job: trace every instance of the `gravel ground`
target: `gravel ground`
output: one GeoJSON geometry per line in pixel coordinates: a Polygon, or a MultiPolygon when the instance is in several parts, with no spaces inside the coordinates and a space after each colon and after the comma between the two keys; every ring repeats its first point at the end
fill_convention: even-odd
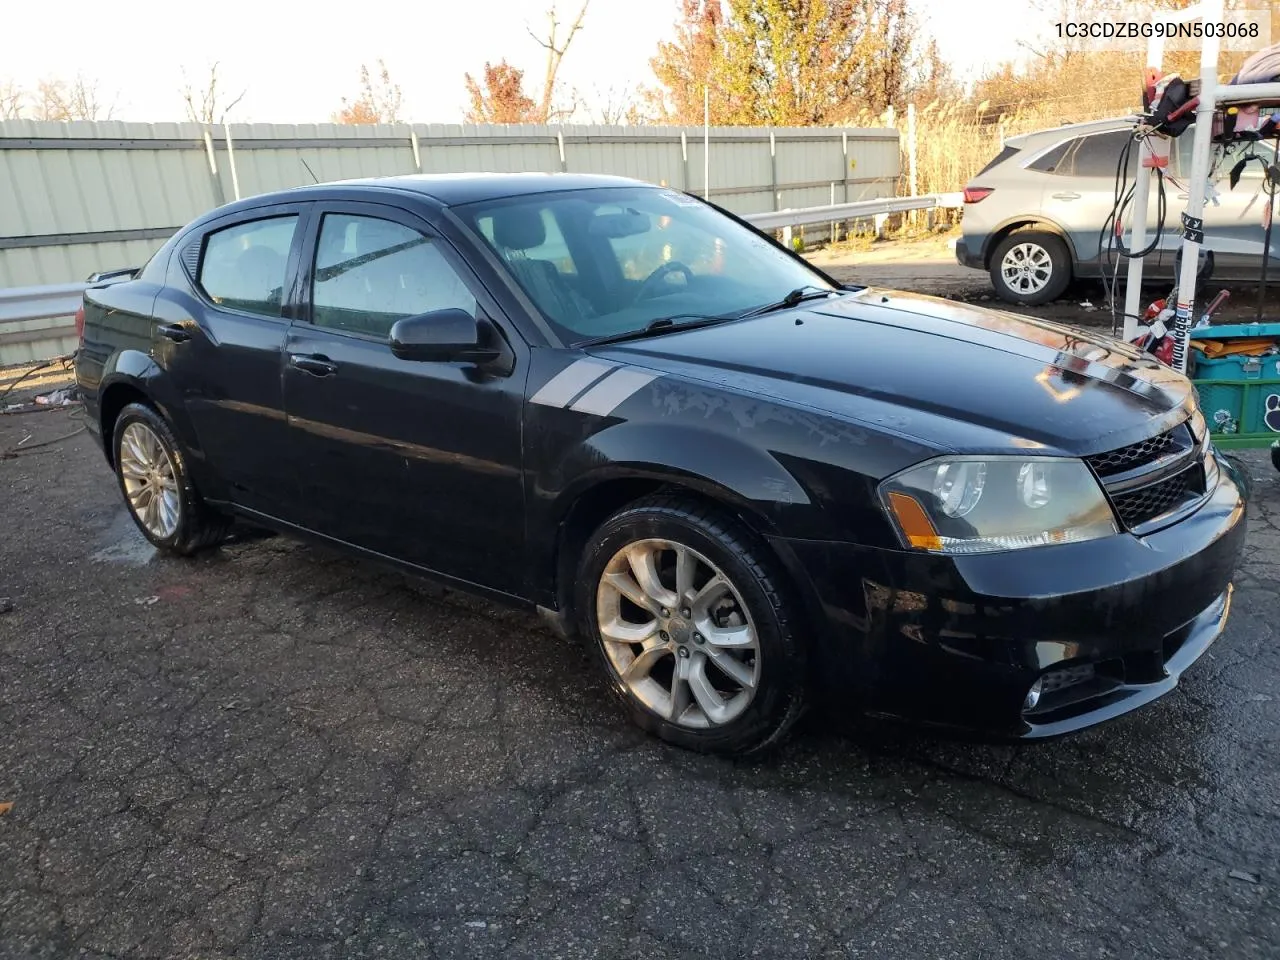
{"type": "Polygon", "coordinates": [[[521,612],[505,611],[287,538],[243,539],[193,561],[158,558],[130,525],[107,467],[86,434],[33,449],[77,427],[62,411],[0,416],[0,544],[0,757],[0,841],[0,958],[111,958],[743,958],[1275,958],[1280,951],[1280,483],[1262,451],[1243,455],[1256,479],[1249,548],[1228,630],[1174,693],[1146,710],[1067,740],[1027,747],[975,745],[814,715],[779,755],[749,764],[707,759],[649,740],[622,721],[591,661],[521,612]]]}

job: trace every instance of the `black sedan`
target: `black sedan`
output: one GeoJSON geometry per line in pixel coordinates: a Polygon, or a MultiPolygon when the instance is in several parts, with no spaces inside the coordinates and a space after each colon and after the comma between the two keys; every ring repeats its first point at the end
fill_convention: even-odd
{"type": "Polygon", "coordinates": [[[180,230],[144,267],[99,278],[85,293],[76,377],[123,495],[142,533],[160,549],[184,555],[218,544],[235,519],[313,538],[531,608],[595,647],[610,683],[641,727],[695,750],[744,753],[778,742],[815,694],[867,712],[1016,739],[1059,735],[1121,714],[1166,693],[1223,630],[1245,529],[1244,478],[1212,446],[1190,381],[1119,342],[1009,314],[837,282],[733,216],[694,197],[625,179],[574,175],[477,175],[375,179],[305,187],[225,205],[180,230]]]}

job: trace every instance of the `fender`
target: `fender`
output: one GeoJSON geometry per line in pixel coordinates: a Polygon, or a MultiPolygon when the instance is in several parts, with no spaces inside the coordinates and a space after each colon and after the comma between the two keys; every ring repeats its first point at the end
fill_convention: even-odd
{"type": "Polygon", "coordinates": [[[1009,217],[1002,221],[987,234],[981,253],[984,268],[990,269],[990,257],[998,238],[1003,239],[1003,234],[1015,225],[1040,226],[1062,239],[1067,246],[1074,266],[1079,265],[1081,261],[1071,236],[1061,225],[1051,218],[1038,213],[1009,217]]]}
{"type": "Polygon", "coordinates": [[[529,537],[534,571],[549,582],[554,573],[560,528],[579,499],[593,489],[615,481],[636,480],[669,483],[700,493],[743,515],[764,536],[778,536],[820,526],[821,508],[801,481],[769,453],[733,437],[691,425],[641,421],[616,424],[591,435],[548,464],[542,476],[531,478],[529,537]]]}
{"type": "Polygon", "coordinates": [[[102,435],[104,452],[111,463],[111,439],[107,434],[102,418],[105,412],[118,406],[111,401],[112,389],[125,385],[143,394],[169,424],[187,456],[187,463],[198,485],[213,495],[217,488],[216,478],[211,475],[197,436],[181,401],[165,372],[149,354],[133,348],[125,348],[114,353],[108,360],[97,392],[98,408],[95,413],[102,435]]]}

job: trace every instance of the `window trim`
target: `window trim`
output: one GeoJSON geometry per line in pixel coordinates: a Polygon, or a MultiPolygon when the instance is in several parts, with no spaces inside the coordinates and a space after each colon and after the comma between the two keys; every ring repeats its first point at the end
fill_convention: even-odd
{"type": "Polygon", "coordinates": [[[202,304],[209,308],[235,316],[288,325],[292,320],[293,309],[302,238],[309,228],[311,202],[305,203],[270,204],[238,211],[202,224],[175,246],[179,267],[188,278],[192,289],[202,304]],[[281,218],[294,215],[297,219],[286,263],[280,315],[271,316],[226,306],[213,300],[200,282],[208,240],[212,235],[237,226],[262,220],[281,218]],[[199,243],[200,249],[194,277],[183,262],[181,254],[191,242],[199,243]]]}
{"type": "Polygon", "coordinates": [[[320,237],[324,219],[328,215],[360,216],[391,221],[419,232],[433,244],[476,301],[477,316],[489,320],[510,343],[510,337],[505,320],[484,287],[466,262],[436,227],[425,218],[398,205],[370,200],[333,199],[316,201],[303,243],[303,259],[298,272],[298,310],[295,318],[298,325],[304,324],[312,332],[343,337],[381,345],[390,350],[389,337],[319,325],[314,322],[313,290],[320,237]]]}

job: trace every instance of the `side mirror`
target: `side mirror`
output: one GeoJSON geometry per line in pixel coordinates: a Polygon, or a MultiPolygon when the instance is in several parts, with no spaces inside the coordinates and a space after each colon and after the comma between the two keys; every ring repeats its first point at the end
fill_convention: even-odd
{"type": "Polygon", "coordinates": [[[449,308],[401,319],[392,326],[389,337],[392,354],[400,359],[414,361],[458,361],[478,363],[489,363],[502,355],[497,333],[464,310],[449,308]]]}

